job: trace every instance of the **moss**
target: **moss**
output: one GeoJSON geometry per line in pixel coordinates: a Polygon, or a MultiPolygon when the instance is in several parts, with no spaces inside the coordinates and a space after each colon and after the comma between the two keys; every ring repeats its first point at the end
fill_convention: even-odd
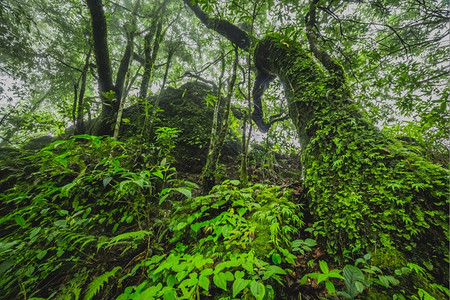
{"type": "Polygon", "coordinates": [[[267,257],[270,252],[274,249],[274,246],[268,241],[271,241],[270,231],[268,229],[268,225],[255,222],[250,224],[255,226],[255,238],[249,245],[249,250],[253,250],[255,252],[255,256],[260,258],[263,259],[267,257]]]}
{"type": "Polygon", "coordinates": [[[384,270],[386,270],[390,273],[393,274],[395,270],[400,268],[406,266],[408,262],[403,253],[395,249],[391,248],[382,248],[375,252],[373,257],[372,264],[384,270]]]}
{"type": "Polygon", "coordinates": [[[327,246],[329,252],[339,258],[345,250],[358,249],[368,252],[380,247],[398,249],[414,261],[422,261],[424,257],[432,260],[435,275],[444,274],[443,278],[448,277],[448,267],[441,255],[448,257],[448,235],[449,173],[442,167],[432,164],[409,148],[389,139],[361,113],[360,107],[352,101],[344,78],[330,72],[324,72],[299,43],[286,40],[275,34],[262,39],[255,51],[255,63],[268,74],[277,75],[284,85],[290,116],[296,127],[302,150],[302,163],[305,170],[305,187],[308,191],[309,205],[313,218],[324,225],[323,241],[327,246]]]}
{"type": "Polygon", "coordinates": [[[370,300],[391,300],[392,298],[384,294],[375,292],[374,293],[370,293],[365,299],[370,300]]]}

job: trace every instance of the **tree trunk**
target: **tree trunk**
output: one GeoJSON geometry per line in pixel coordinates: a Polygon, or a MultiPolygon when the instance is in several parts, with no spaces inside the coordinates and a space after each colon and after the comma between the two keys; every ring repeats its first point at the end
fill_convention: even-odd
{"type": "Polygon", "coordinates": [[[156,57],[159,47],[160,38],[160,34],[162,30],[162,22],[156,23],[157,18],[155,17],[151,25],[150,31],[145,35],[144,40],[144,54],[145,58],[144,63],[144,70],[140,87],[139,98],[146,99],[148,87],[152,73],[156,57]],[[157,31],[156,37],[153,44],[153,53],[152,50],[152,41],[154,36],[157,31]]]}
{"type": "Polygon", "coordinates": [[[89,70],[90,59],[91,53],[91,48],[90,48],[86,57],[84,68],[83,68],[81,76],[81,84],[79,98],[78,96],[77,110],[75,126],[75,130],[76,134],[81,134],[85,133],[84,116],[83,109],[84,111],[84,103],[83,105],[84,100],[84,96],[86,88],[87,74],[89,70]]]}
{"type": "MultiPolygon", "coordinates": [[[[272,35],[260,40],[255,50],[255,62],[258,69],[269,75],[277,75],[282,82],[288,102],[289,114],[295,125],[302,148],[302,161],[305,171],[305,187],[308,191],[310,208],[317,226],[322,226],[323,236],[330,252],[341,254],[346,250],[360,249],[364,251],[382,248],[396,249],[412,257],[430,257],[434,263],[445,260],[432,258],[446,256],[448,241],[448,171],[427,161],[416,152],[397,141],[390,140],[384,134],[362,115],[358,106],[353,103],[343,75],[335,62],[328,61],[327,73],[319,67],[307,52],[296,42],[284,39],[280,36],[272,35]]],[[[441,272],[448,278],[448,266],[444,263],[434,269],[435,274],[441,272]]]]}
{"type": "MultiPolygon", "coordinates": [[[[222,147],[223,147],[228,129],[228,122],[232,96],[236,79],[236,74],[238,63],[238,50],[236,46],[235,51],[235,60],[234,60],[231,78],[228,88],[227,95],[224,100],[225,104],[221,105],[221,88],[219,88],[218,93],[217,100],[214,112],[210,143],[204,168],[202,174],[202,190],[205,195],[212,189],[215,184],[215,175],[220,154],[222,147]],[[219,111],[221,107],[223,109],[221,118],[219,121],[219,111]],[[220,126],[218,125],[220,121],[220,126]]],[[[223,56],[222,65],[222,70],[219,85],[220,87],[222,84],[222,80],[225,64],[223,56]]]]}
{"type": "Polygon", "coordinates": [[[127,92],[126,90],[130,76],[130,66],[132,62],[134,50],[134,41],[135,33],[137,29],[136,20],[136,14],[140,6],[140,0],[137,0],[132,12],[133,16],[130,24],[124,26],[124,30],[126,34],[127,38],[127,42],[125,50],[121,61],[119,67],[116,78],[115,86],[117,94],[119,97],[118,106],[114,108],[117,113],[116,122],[114,128],[113,139],[118,140],[122,118],[125,100],[126,100],[127,92]]]}
{"type": "Polygon", "coordinates": [[[98,75],[98,80],[100,97],[102,101],[102,111],[98,121],[94,126],[93,130],[93,134],[99,135],[112,134],[112,125],[114,121],[114,116],[115,112],[114,108],[120,100],[116,100],[119,95],[116,93],[115,97],[107,97],[107,93],[114,91],[114,87],[112,79],[112,74],[107,39],[107,26],[102,4],[102,0],[87,0],[87,4],[91,15],[94,46],[94,52],[96,60],[98,75]]]}

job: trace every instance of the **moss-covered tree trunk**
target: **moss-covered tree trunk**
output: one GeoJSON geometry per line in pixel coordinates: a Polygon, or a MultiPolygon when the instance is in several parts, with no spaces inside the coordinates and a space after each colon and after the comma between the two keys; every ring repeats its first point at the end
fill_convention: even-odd
{"type": "MultiPolygon", "coordinates": [[[[417,257],[443,284],[448,278],[449,171],[426,160],[414,149],[398,141],[387,138],[374,124],[363,116],[362,109],[352,102],[343,69],[325,52],[320,49],[313,33],[316,7],[320,0],[311,0],[306,25],[306,32],[311,50],[324,68],[320,66],[300,44],[275,34],[266,37],[257,43],[254,54],[255,64],[258,71],[254,92],[254,106],[260,106],[260,98],[267,84],[276,75],[284,85],[290,116],[296,127],[302,148],[302,161],[305,172],[304,185],[308,192],[310,210],[315,220],[314,225],[326,244],[330,254],[342,255],[347,250],[371,251],[383,248],[383,253],[395,255],[401,253],[413,261],[417,257]]],[[[219,28],[210,25],[213,20],[204,14],[197,4],[191,5],[185,0],[187,4],[204,24],[232,41],[241,33],[240,29],[228,22],[216,23],[226,25],[219,28]]],[[[260,129],[267,131],[271,124],[264,121],[262,113],[256,109],[253,119],[260,129]]],[[[246,44],[236,43],[242,50],[249,50],[246,44]]],[[[252,41],[248,36],[241,41],[252,41]]]]}
{"type": "Polygon", "coordinates": [[[308,191],[310,208],[317,226],[322,226],[328,248],[333,252],[342,254],[344,250],[360,249],[364,251],[382,248],[395,248],[411,257],[428,257],[438,269],[449,275],[444,259],[448,254],[448,171],[425,160],[420,154],[397,141],[390,140],[384,134],[362,115],[358,106],[352,102],[343,73],[330,68],[326,73],[299,44],[274,36],[269,36],[260,41],[255,51],[255,61],[258,69],[268,74],[275,75],[283,82],[290,115],[296,127],[302,148],[302,160],[305,170],[305,186],[308,191]]]}

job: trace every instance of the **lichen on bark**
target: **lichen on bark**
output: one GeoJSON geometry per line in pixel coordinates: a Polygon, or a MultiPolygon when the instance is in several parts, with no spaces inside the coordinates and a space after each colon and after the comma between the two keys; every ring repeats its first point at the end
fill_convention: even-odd
{"type": "Polygon", "coordinates": [[[398,141],[390,140],[369,120],[363,116],[362,109],[352,102],[345,75],[332,69],[324,70],[299,43],[285,39],[281,36],[273,34],[261,40],[255,50],[255,63],[258,69],[269,74],[278,76],[284,87],[291,119],[295,125],[302,148],[302,161],[305,171],[305,187],[308,191],[309,206],[317,225],[323,226],[323,238],[330,252],[341,256],[347,250],[371,251],[378,248],[395,248],[413,257],[427,257],[434,266],[434,273],[449,274],[443,259],[436,259],[436,257],[448,256],[448,171],[427,161],[418,153],[398,141]]]}

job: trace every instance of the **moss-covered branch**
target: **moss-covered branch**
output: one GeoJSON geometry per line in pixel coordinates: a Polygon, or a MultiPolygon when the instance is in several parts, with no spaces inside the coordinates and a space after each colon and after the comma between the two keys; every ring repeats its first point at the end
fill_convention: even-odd
{"type": "Polygon", "coordinates": [[[190,0],[183,0],[186,5],[192,10],[197,17],[206,27],[215,31],[223,36],[243,50],[248,51],[250,47],[251,41],[250,37],[247,33],[228,21],[216,18],[211,18],[204,12],[201,9],[197,4],[192,4],[190,0]]]}

